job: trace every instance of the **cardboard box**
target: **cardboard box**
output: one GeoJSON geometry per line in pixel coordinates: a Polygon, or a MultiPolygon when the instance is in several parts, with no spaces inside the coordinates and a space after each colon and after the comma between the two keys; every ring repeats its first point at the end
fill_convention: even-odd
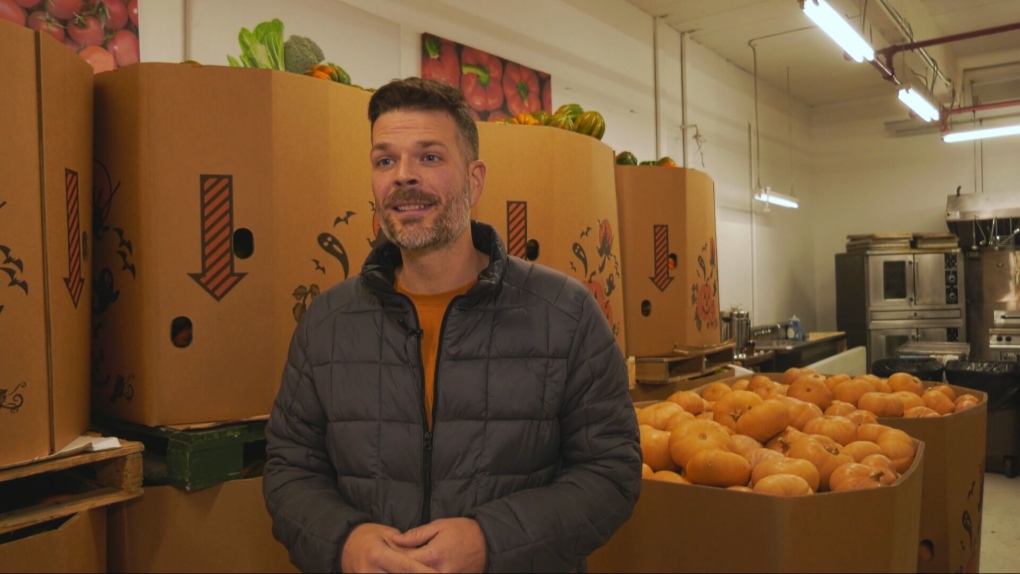
{"type": "Polygon", "coordinates": [[[297,319],[316,295],[359,270],[375,238],[370,188],[368,91],[288,72],[177,64],[144,63],[96,76],[96,294],[94,406],[102,414],[150,426],[244,419],[268,414],[277,391],[297,319]]]}
{"type": "Polygon", "coordinates": [[[0,545],[0,572],[60,572],[105,573],[107,569],[107,507],[103,506],[78,513],[61,521],[59,527],[0,545]]]}
{"type": "MultiPolygon", "coordinates": [[[[902,430],[925,443],[926,453],[923,477],[922,508],[916,568],[917,572],[979,572],[985,453],[987,409],[987,395],[980,391],[949,385],[958,394],[969,393],[982,399],[978,405],[965,411],[944,417],[911,419],[895,418],[880,418],[879,423],[902,430]]],[[[760,373],[778,381],[783,377],[781,373],[760,373]]],[[[943,383],[923,382],[926,388],[943,383]]],[[[731,383],[744,377],[734,377],[724,382],[731,383]]]]}
{"type": "Polygon", "coordinates": [[[696,485],[685,485],[645,479],[633,515],[607,544],[589,556],[589,570],[598,572],[915,572],[923,470],[927,456],[924,443],[917,442],[917,454],[911,467],[892,486],[851,492],[825,492],[802,497],[782,498],[696,485]]]}
{"type": "Polygon", "coordinates": [[[624,312],[629,321],[626,343],[628,352],[638,357],[672,356],[674,347],[704,347],[720,344],[719,271],[716,237],[714,183],[707,174],[692,169],[615,165],[616,190],[619,213],[623,282],[627,287],[624,299],[624,312]]]}
{"type": "Polygon", "coordinates": [[[263,479],[259,478],[231,481],[199,491],[190,493],[168,486],[146,487],[143,497],[109,508],[109,572],[298,572],[290,563],[286,548],[273,538],[270,519],[262,495],[263,479]]]}
{"type": "Polygon", "coordinates": [[[89,418],[89,341],[91,289],[91,175],[93,71],[90,65],[51,37],[0,20],[0,52],[5,60],[0,75],[0,123],[4,132],[0,142],[0,273],[0,429],[0,467],[17,464],[56,452],[87,430],[89,418]]]}
{"type": "Polygon", "coordinates": [[[621,251],[613,170],[613,150],[593,137],[551,127],[537,126],[499,125],[485,122],[478,124],[480,139],[480,155],[488,167],[485,189],[472,214],[474,218],[494,226],[505,240],[509,253],[561,271],[585,284],[598,301],[625,355],[635,354],[626,349],[625,295],[621,272],[621,251]]]}

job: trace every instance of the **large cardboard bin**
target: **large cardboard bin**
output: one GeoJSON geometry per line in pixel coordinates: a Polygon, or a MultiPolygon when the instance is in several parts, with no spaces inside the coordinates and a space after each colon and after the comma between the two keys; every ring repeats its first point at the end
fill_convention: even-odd
{"type": "Polygon", "coordinates": [[[25,462],[58,451],[88,429],[91,296],[92,215],[91,182],[93,73],[91,66],[50,36],[0,20],[0,54],[4,54],[0,72],[0,230],[0,446],[0,467],[25,462]]]}
{"type": "Polygon", "coordinates": [[[144,496],[109,508],[109,572],[298,572],[290,563],[286,548],[273,538],[270,519],[262,495],[262,477],[250,479],[232,481],[191,493],[168,486],[146,487],[144,496]]]}
{"type": "Polygon", "coordinates": [[[96,276],[94,408],[102,414],[151,426],[241,419],[268,414],[277,393],[295,323],[316,295],[358,271],[375,239],[369,161],[368,91],[288,72],[179,64],[144,63],[96,76],[96,276]]]}
{"type": "Polygon", "coordinates": [[[626,316],[620,241],[615,237],[619,229],[613,171],[613,150],[593,137],[550,127],[479,123],[480,153],[488,168],[485,190],[471,214],[474,218],[494,226],[507,244],[509,254],[557,269],[585,284],[595,297],[625,354],[633,354],[626,346],[626,316]]]}
{"type": "Polygon", "coordinates": [[[9,542],[0,544],[0,572],[60,572],[107,573],[107,507],[103,506],[84,511],[61,520],[57,529],[45,531],[9,542]]]}
{"type": "Polygon", "coordinates": [[[892,486],[851,492],[825,492],[802,497],[784,498],[696,485],[685,485],[645,479],[633,515],[615,535],[589,558],[590,572],[915,572],[923,470],[927,456],[925,443],[917,441],[917,453],[911,467],[892,486]]]}
{"type": "Polygon", "coordinates": [[[626,287],[623,308],[628,321],[626,344],[629,353],[638,357],[672,356],[675,347],[703,347],[720,344],[719,279],[713,180],[706,174],[693,169],[616,165],[615,172],[617,201],[619,210],[623,281],[626,287]]]}

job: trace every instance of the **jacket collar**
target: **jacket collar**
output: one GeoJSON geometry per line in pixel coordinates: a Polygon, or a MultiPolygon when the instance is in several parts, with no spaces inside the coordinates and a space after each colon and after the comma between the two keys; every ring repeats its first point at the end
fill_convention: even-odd
{"type": "MultiPolygon", "coordinates": [[[[505,246],[496,229],[487,224],[471,220],[470,231],[475,249],[489,256],[489,265],[479,273],[476,284],[467,294],[468,298],[496,292],[501,284],[507,269],[508,257],[505,246]]],[[[369,289],[379,295],[394,294],[395,271],[402,263],[402,257],[399,248],[389,240],[385,240],[373,249],[364,263],[361,274],[369,289]]]]}

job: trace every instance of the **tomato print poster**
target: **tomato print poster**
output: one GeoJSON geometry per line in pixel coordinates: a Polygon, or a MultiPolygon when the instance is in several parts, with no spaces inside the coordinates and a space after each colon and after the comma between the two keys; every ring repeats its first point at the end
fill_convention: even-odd
{"type": "Polygon", "coordinates": [[[422,37],[421,77],[440,81],[461,89],[465,96],[475,119],[485,121],[503,119],[540,110],[552,113],[551,96],[551,76],[547,74],[485,52],[425,32],[422,37]]]}
{"type": "Polygon", "coordinates": [[[0,0],[0,18],[39,31],[49,34],[77,53],[92,65],[97,74],[140,62],[138,14],[138,0],[0,0]]]}

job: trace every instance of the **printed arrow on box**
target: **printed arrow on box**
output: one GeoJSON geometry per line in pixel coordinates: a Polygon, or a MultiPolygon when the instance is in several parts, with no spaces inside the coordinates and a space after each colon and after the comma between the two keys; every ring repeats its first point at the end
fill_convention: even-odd
{"type": "Polygon", "coordinates": [[[654,251],[654,276],[649,278],[660,291],[664,291],[673,280],[669,275],[669,234],[667,225],[653,225],[654,251]]]}
{"type": "Polygon", "coordinates": [[[525,259],[527,255],[527,248],[528,234],[527,225],[528,219],[527,202],[517,201],[507,201],[507,240],[508,254],[514,256],[525,259]]]}
{"type": "Polygon", "coordinates": [[[77,308],[83,290],[84,280],[82,276],[81,255],[81,245],[78,174],[73,170],[65,169],[65,182],[68,241],[69,275],[64,280],[75,308],[77,308]]]}
{"type": "Polygon", "coordinates": [[[234,255],[232,249],[233,219],[233,196],[232,175],[201,175],[202,273],[188,273],[191,277],[218,302],[236,286],[247,273],[236,273],[234,269],[234,255]]]}

